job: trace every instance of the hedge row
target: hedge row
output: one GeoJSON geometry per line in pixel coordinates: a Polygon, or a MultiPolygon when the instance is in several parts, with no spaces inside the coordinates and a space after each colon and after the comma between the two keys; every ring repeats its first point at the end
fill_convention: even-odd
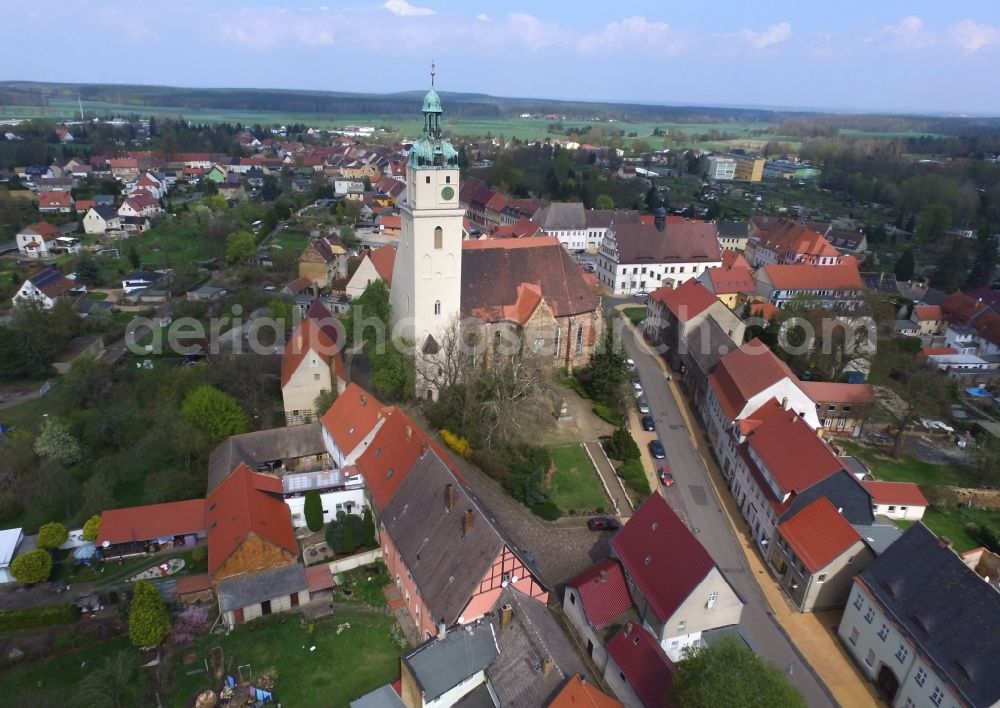
{"type": "Polygon", "coordinates": [[[54,625],[74,623],[79,619],[79,612],[77,608],[69,604],[17,610],[0,611],[0,632],[22,630],[54,625]]]}
{"type": "Polygon", "coordinates": [[[626,486],[634,495],[636,504],[639,504],[649,496],[651,492],[648,480],[641,461],[642,460],[632,459],[622,465],[616,472],[624,482],[626,486]]]}

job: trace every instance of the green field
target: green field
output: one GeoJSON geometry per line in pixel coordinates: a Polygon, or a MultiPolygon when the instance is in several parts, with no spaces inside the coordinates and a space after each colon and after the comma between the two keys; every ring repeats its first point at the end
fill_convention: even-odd
{"type": "Polygon", "coordinates": [[[627,307],[622,310],[622,314],[631,321],[633,325],[638,326],[645,318],[647,314],[647,307],[627,307]]]}
{"type": "Polygon", "coordinates": [[[556,469],[550,483],[549,491],[551,499],[564,513],[575,510],[590,511],[602,511],[608,503],[603,490],[589,459],[580,444],[569,444],[550,448],[550,453],[556,469]]]}
{"type": "MultiPolygon", "coordinates": [[[[1000,528],[1000,510],[990,510],[970,508],[945,509],[938,507],[931,507],[926,510],[922,520],[927,527],[937,535],[947,537],[953,544],[956,551],[962,552],[984,545],[974,534],[974,529],[970,528],[970,524],[980,526],[985,524],[1000,528]]],[[[901,527],[908,527],[913,522],[896,522],[901,527]]]]}
{"type": "Polygon", "coordinates": [[[241,626],[224,636],[214,635],[201,637],[186,654],[194,654],[194,665],[183,665],[183,656],[176,657],[170,666],[170,683],[163,697],[163,705],[181,708],[190,705],[195,695],[204,688],[219,687],[210,675],[203,673],[187,675],[188,671],[200,667],[215,647],[221,647],[226,660],[228,674],[236,675],[236,667],[249,665],[255,677],[266,672],[276,677],[274,692],[284,706],[346,706],[354,699],[399,677],[399,655],[405,650],[396,644],[391,633],[396,621],[391,616],[350,610],[338,610],[335,617],[317,622],[311,634],[298,615],[277,615],[241,626]]]}
{"type": "Polygon", "coordinates": [[[921,485],[959,485],[968,484],[969,480],[960,468],[953,466],[931,464],[907,455],[901,455],[896,461],[867,446],[851,441],[837,441],[839,445],[849,454],[857,457],[866,463],[876,479],[886,481],[903,481],[914,482],[921,485]]]}
{"type": "Polygon", "coordinates": [[[99,642],[59,656],[29,663],[15,668],[0,672],[0,693],[3,697],[2,703],[9,706],[82,705],[82,702],[70,700],[77,685],[97,667],[101,666],[106,658],[113,656],[121,651],[135,651],[126,636],[99,642]]]}

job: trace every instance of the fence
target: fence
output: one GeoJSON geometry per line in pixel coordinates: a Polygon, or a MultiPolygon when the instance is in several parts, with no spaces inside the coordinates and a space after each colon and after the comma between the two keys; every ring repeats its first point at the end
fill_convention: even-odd
{"type": "Polygon", "coordinates": [[[335,561],[328,564],[331,574],[335,574],[352,570],[356,568],[373,564],[381,558],[382,554],[381,548],[378,548],[368,551],[335,561]]]}

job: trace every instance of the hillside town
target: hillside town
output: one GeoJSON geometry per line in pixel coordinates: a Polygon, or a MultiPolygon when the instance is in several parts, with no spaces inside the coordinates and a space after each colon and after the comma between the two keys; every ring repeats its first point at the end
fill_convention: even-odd
{"type": "Polygon", "coordinates": [[[430,91],[412,107],[424,126],[418,136],[395,136],[373,126],[231,126],[207,152],[177,147],[211,140],[209,127],[155,119],[12,122],[0,147],[3,297],[1,346],[0,643],[17,705],[46,705],[70,694],[114,696],[113,705],[554,706],[681,706],[734,705],[815,706],[1000,706],[1000,282],[995,269],[1000,221],[968,223],[932,200],[898,208],[830,186],[844,168],[785,151],[622,148],[573,140],[453,139],[432,70],[430,91]],[[961,272],[930,254],[947,240],[972,259],[961,272]]]}

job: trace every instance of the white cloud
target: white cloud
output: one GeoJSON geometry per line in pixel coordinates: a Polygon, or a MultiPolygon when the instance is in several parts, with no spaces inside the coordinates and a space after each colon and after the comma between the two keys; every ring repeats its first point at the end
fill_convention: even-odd
{"type": "Polygon", "coordinates": [[[739,36],[757,50],[762,50],[789,40],[792,36],[792,28],[790,22],[784,21],[772,25],[762,31],[758,32],[748,29],[743,29],[739,31],[739,36]]]}
{"type": "Polygon", "coordinates": [[[522,13],[511,13],[505,18],[504,27],[499,32],[502,36],[506,36],[509,41],[519,41],[534,50],[554,45],[562,39],[562,32],[556,28],[546,24],[530,14],[522,13]]]}
{"type": "Polygon", "coordinates": [[[977,52],[981,49],[994,45],[1000,44],[1000,27],[983,24],[970,20],[965,20],[952,26],[949,30],[949,34],[952,41],[963,53],[970,54],[977,52]]]}
{"type": "Polygon", "coordinates": [[[611,22],[599,31],[581,36],[577,43],[577,48],[584,53],[613,49],[658,49],[667,53],[679,51],[686,45],[686,41],[677,34],[667,22],[652,21],[640,16],[634,16],[617,21],[611,22]]]}
{"type": "Polygon", "coordinates": [[[481,13],[476,15],[476,19],[479,21],[484,22],[488,22],[491,20],[490,16],[484,13],[481,13]]]}
{"type": "Polygon", "coordinates": [[[906,16],[898,24],[886,26],[883,31],[890,39],[890,45],[896,49],[907,50],[917,50],[925,48],[935,43],[935,39],[932,32],[928,29],[921,18],[914,16],[906,16]]]}
{"type": "Polygon", "coordinates": [[[402,17],[427,16],[435,14],[431,8],[414,6],[405,0],[386,0],[382,7],[395,15],[402,17]]]}
{"type": "Polygon", "coordinates": [[[244,10],[233,15],[227,15],[221,24],[220,31],[223,40],[258,51],[265,51],[291,44],[296,44],[307,47],[326,46],[334,44],[334,37],[329,16],[324,12],[323,17],[291,12],[281,8],[269,10],[244,10]]]}

